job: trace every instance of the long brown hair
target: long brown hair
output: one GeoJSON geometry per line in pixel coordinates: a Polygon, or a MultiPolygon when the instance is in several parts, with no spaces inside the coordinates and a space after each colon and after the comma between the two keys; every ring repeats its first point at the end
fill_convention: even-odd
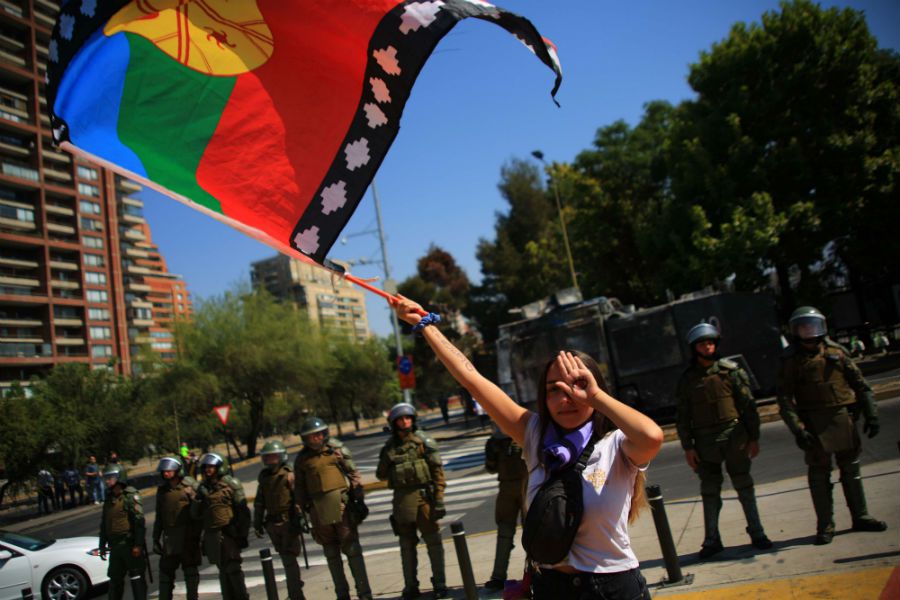
{"type": "MultiPolygon", "coordinates": [[[[539,431],[538,444],[543,440],[547,429],[553,421],[547,405],[547,379],[549,370],[556,360],[556,355],[547,362],[542,372],[537,393],[537,413],[539,417],[539,431]]],[[[638,471],[635,478],[631,504],[628,517],[629,524],[634,522],[642,510],[648,506],[645,489],[646,475],[644,471],[638,471]]],[[[605,393],[610,394],[607,381],[595,359],[586,353],[576,350],[569,350],[570,353],[579,358],[593,375],[598,385],[605,393]]],[[[617,429],[616,425],[602,414],[595,410],[592,417],[594,434],[597,439],[601,439],[609,432],[617,429]]],[[[539,463],[543,466],[543,453],[539,451],[538,456],[539,463]]]]}

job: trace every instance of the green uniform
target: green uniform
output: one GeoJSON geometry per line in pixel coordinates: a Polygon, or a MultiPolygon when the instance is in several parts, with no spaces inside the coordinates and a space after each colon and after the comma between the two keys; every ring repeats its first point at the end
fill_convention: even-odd
{"type": "Polygon", "coordinates": [[[209,561],[218,567],[222,596],[223,600],[248,600],[249,596],[247,591],[241,566],[242,561],[241,549],[247,546],[247,539],[250,523],[250,516],[242,484],[229,474],[209,480],[205,480],[199,485],[194,514],[203,520],[203,550],[209,561]]]}
{"type": "Polygon", "coordinates": [[[520,517],[524,523],[526,506],[528,471],[522,455],[523,451],[511,438],[491,436],[485,444],[485,468],[490,473],[496,473],[499,484],[499,488],[495,503],[495,518],[498,528],[495,557],[491,580],[503,583],[506,578],[510,553],[514,546],[514,540],[517,523],[520,517]]]}
{"type": "Polygon", "coordinates": [[[746,372],[735,362],[721,358],[705,368],[696,360],[682,375],[677,386],[677,431],[684,450],[696,450],[700,460],[697,472],[701,482],[701,495],[703,500],[705,535],[703,547],[722,547],[718,527],[719,513],[722,505],[721,488],[724,480],[722,468],[724,464],[743,508],[748,525],[747,531],[752,540],[761,541],[765,536],[756,505],[753,480],[750,474],[751,460],[747,452],[747,443],[759,441],[760,421],[746,372]]]}
{"type": "Polygon", "coordinates": [[[350,598],[349,586],[343,570],[341,552],[345,553],[354,580],[358,596],[363,599],[372,598],[357,527],[358,523],[356,513],[348,509],[352,501],[361,502],[364,495],[361,479],[349,449],[337,439],[329,439],[318,449],[305,446],[297,456],[295,462],[296,482],[295,495],[299,504],[311,515],[313,537],[323,548],[338,598],[350,598]]]}
{"type": "Polygon", "coordinates": [[[171,600],[174,588],[176,570],[181,566],[184,575],[188,600],[198,600],[199,574],[198,568],[202,561],[200,545],[201,524],[191,516],[191,505],[196,495],[196,491],[199,485],[195,479],[187,476],[182,478],[173,486],[167,482],[157,488],[156,499],[156,517],[152,534],[155,550],[161,554],[159,562],[159,599],[164,600],[171,600]]]}
{"type": "Polygon", "coordinates": [[[778,401],[782,419],[803,446],[808,470],[808,482],[817,518],[817,535],[829,541],[834,532],[832,486],[830,479],[833,455],[840,471],[842,488],[856,529],[883,531],[883,523],[877,522],[868,515],[861,479],[859,460],[862,445],[855,421],[861,412],[868,424],[877,424],[877,411],[872,391],[858,368],[840,345],[827,339],[810,351],[799,345],[789,347],[783,356],[778,374],[778,401]]]}
{"type": "Polygon", "coordinates": [[[388,487],[394,490],[391,523],[395,533],[399,538],[405,584],[403,592],[409,595],[418,590],[416,546],[418,542],[417,528],[426,543],[433,573],[432,582],[436,592],[446,593],[446,585],[443,548],[438,519],[433,516],[433,510],[443,511],[444,492],[446,484],[441,460],[436,443],[421,431],[414,430],[404,439],[394,432],[382,448],[376,473],[377,479],[388,481],[388,487]]]}
{"type": "Polygon", "coordinates": [[[145,523],[140,493],[132,486],[126,486],[119,495],[112,489],[108,490],[103,506],[99,540],[100,548],[108,551],[109,600],[120,600],[124,595],[126,574],[132,582],[133,594],[144,600],[147,596],[147,588],[143,578],[146,565],[146,558],[144,554],[145,534],[145,523]],[[133,548],[140,548],[139,556],[134,556],[133,548]]]}
{"type": "Polygon", "coordinates": [[[285,573],[290,600],[301,600],[304,596],[302,591],[303,585],[298,558],[301,551],[300,532],[298,526],[299,510],[294,499],[294,489],[295,481],[293,469],[286,464],[280,463],[273,467],[266,467],[259,474],[257,492],[254,502],[254,528],[258,532],[264,528],[281,559],[285,573]]]}

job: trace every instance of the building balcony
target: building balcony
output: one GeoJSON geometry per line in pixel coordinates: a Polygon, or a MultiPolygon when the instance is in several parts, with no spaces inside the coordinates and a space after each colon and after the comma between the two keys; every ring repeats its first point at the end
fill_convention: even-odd
{"type": "Polygon", "coordinates": [[[145,219],[141,216],[134,215],[126,213],[123,213],[120,217],[122,221],[126,223],[139,224],[145,223],[145,219]]]}
{"type": "Polygon", "coordinates": [[[27,62],[24,56],[19,52],[13,52],[0,48],[0,62],[5,62],[24,69],[27,65],[27,62]]]}
{"type": "Polygon", "coordinates": [[[71,208],[60,205],[49,204],[45,204],[45,209],[47,213],[58,215],[69,216],[75,216],[75,211],[71,208]]]}
{"type": "Polygon", "coordinates": [[[82,319],[76,318],[69,318],[57,317],[54,319],[54,323],[56,326],[69,327],[81,327],[84,323],[82,319]]]}
{"type": "Polygon", "coordinates": [[[152,289],[149,285],[136,283],[131,283],[126,286],[129,291],[141,292],[145,292],[144,293],[152,291],[152,289]]]}
{"type": "Polygon", "coordinates": [[[149,256],[148,252],[129,246],[125,250],[126,255],[134,257],[145,258],[149,256]]]}
{"type": "Polygon", "coordinates": [[[152,319],[135,319],[130,320],[130,324],[139,327],[153,327],[157,323],[152,319]]]}
{"type": "Polygon", "coordinates": [[[50,285],[54,288],[69,290],[80,289],[81,286],[80,283],[73,281],[68,281],[55,279],[51,279],[50,285]]]}
{"type": "Polygon", "coordinates": [[[12,219],[0,217],[0,227],[18,230],[24,232],[32,232],[36,230],[36,224],[32,221],[27,221],[16,219],[12,219]]]}
{"type": "Polygon", "coordinates": [[[140,231],[136,229],[125,229],[123,236],[128,239],[133,240],[138,240],[142,241],[146,239],[145,235],[140,231]]]}
{"type": "Polygon", "coordinates": [[[129,302],[129,306],[136,308],[147,308],[152,309],[153,305],[150,301],[138,299],[134,299],[129,302]]]}
{"type": "Polygon", "coordinates": [[[17,155],[18,157],[27,158],[31,156],[32,152],[29,148],[17,145],[2,141],[0,141],[0,150],[3,150],[5,153],[17,155]]]}
{"type": "Polygon", "coordinates": [[[24,343],[18,342],[16,343],[0,343],[0,357],[13,358],[52,357],[52,351],[50,343],[24,343]]]}
{"type": "MultiPolygon", "coordinates": [[[[117,188],[128,191],[130,193],[138,192],[143,190],[143,187],[139,185],[128,179],[121,178],[117,178],[117,188]]],[[[123,201],[126,199],[122,197],[123,201]]]]}
{"type": "Polygon", "coordinates": [[[0,318],[0,326],[25,327],[38,327],[43,326],[44,323],[40,320],[24,318],[0,318]]]}
{"type": "Polygon", "coordinates": [[[128,197],[123,197],[119,200],[124,204],[140,208],[143,208],[144,204],[142,201],[136,198],[128,197]]]}
{"type": "Polygon", "coordinates": [[[39,263],[35,261],[26,260],[10,258],[0,256],[0,266],[4,266],[24,268],[35,268],[35,269],[39,267],[39,263]]]}
{"type": "Polygon", "coordinates": [[[127,268],[127,272],[132,274],[145,275],[153,275],[154,271],[146,267],[139,266],[135,265],[129,265],[127,268]]]}
{"type": "MultiPolygon", "coordinates": [[[[34,18],[37,23],[51,29],[55,26],[56,19],[53,17],[37,10],[36,9],[33,13],[34,18]]],[[[41,0],[37,0],[35,4],[41,4],[41,0]]],[[[57,10],[58,13],[58,7],[57,10]]]]}
{"type": "Polygon", "coordinates": [[[67,182],[71,182],[73,178],[72,177],[71,173],[51,168],[45,166],[43,171],[45,178],[54,179],[52,180],[67,182]]]}
{"type": "Polygon", "coordinates": [[[0,47],[16,51],[22,51],[26,48],[24,42],[10,36],[4,34],[0,34],[0,47]]]}
{"type": "Polygon", "coordinates": [[[42,152],[45,157],[49,158],[58,162],[67,163],[65,164],[71,163],[71,156],[68,154],[44,148],[42,152]]]}
{"type": "Polygon", "coordinates": [[[29,278],[6,276],[0,276],[0,286],[11,286],[34,287],[40,287],[40,281],[35,278],[29,278]]]}
{"type": "Polygon", "coordinates": [[[74,227],[69,226],[56,223],[47,223],[46,227],[48,231],[55,233],[63,234],[68,235],[74,235],[76,232],[74,227]]]}
{"type": "Polygon", "coordinates": [[[63,261],[55,260],[51,260],[49,265],[53,268],[62,270],[77,271],[79,268],[79,264],[76,262],[63,261]]]}
{"type": "Polygon", "coordinates": [[[56,337],[55,340],[57,346],[81,346],[85,345],[85,341],[83,338],[71,337],[56,337]]]}

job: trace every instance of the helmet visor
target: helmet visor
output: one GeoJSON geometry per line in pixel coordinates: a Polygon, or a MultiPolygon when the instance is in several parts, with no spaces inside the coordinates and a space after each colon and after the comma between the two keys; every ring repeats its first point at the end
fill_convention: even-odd
{"type": "Polygon", "coordinates": [[[161,473],[167,471],[176,471],[180,470],[181,464],[177,461],[171,458],[162,458],[158,464],[157,471],[161,473]]]}
{"type": "Polygon", "coordinates": [[[811,340],[825,336],[827,334],[824,318],[813,316],[807,317],[799,317],[791,322],[791,331],[794,336],[802,340],[811,340]]]}

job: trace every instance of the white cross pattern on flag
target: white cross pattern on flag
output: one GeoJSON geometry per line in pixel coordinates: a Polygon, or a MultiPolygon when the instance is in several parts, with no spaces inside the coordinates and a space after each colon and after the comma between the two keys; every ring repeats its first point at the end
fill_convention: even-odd
{"type": "Polygon", "coordinates": [[[230,404],[214,407],[213,409],[216,414],[220,420],[223,426],[227,424],[227,422],[230,412],[231,407],[230,404]]]}

